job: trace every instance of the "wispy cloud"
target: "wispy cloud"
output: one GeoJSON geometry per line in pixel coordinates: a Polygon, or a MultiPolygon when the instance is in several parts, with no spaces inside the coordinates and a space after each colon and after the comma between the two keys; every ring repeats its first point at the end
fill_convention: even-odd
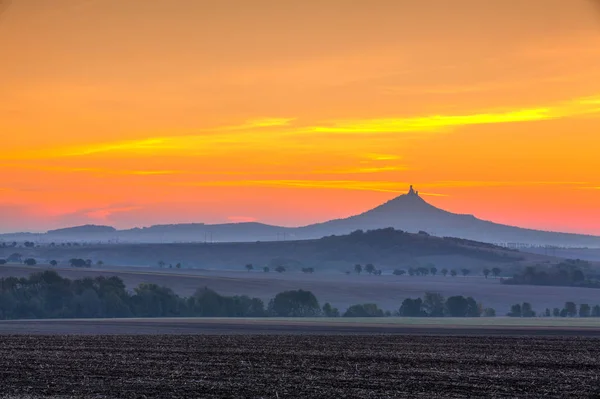
{"type": "Polygon", "coordinates": [[[475,113],[459,115],[434,115],[419,117],[388,118],[332,121],[328,123],[310,128],[315,132],[330,133],[353,133],[357,134],[370,133],[391,133],[429,131],[441,131],[462,126],[492,124],[499,124],[521,122],[530,122],[600,113],[600,96],[590,96],[544,107],[492,112],[475,113]]]}
{"type": "Polygon", "coordinates": [[[448,197],[451,195],[445,194],[435,193],[425,192],[419,191],[419,195],[424,196],[444,197],[448,197]]]}
{"type": "Polygon", "coordinates": [[[355,120],[333,121],[326,125],[312,127],[315,132],[334,133],[386,133],[428,131],[438,131],[453,127],[483,124],[491,124],[517,122],[536,121],[552,118],[552,110],[548,108],[539,108],[535,109],[530,109],[500,113],[488,113],[465,115],[434,115],[425,117],[409,118],[388,118],[365,120],[355,120]]]}
{"type": "Polygon", "coordinates": [[[365,158],[371,161],[385,161],[396,160],[400,159],[400,156],[391,154],[383,154],[369,153],[364,155],[364,159],[365,158]]]}
{"type": "Polygon", "coordinates": [[[321,174],[366,174],[386,172],[400,171],[409,169],[407,167],[399,166],[385,166],[383,167],[372,167],[352,168],[346,169],[324,170],[317,170],[308,173],[321,174]]]}
{"type": "Polygon", "coordinates": [[[590,183],[585,182],[561,181],[471,181],[466,180],[462,181],[439,181],[423,184],[423,186],[431,188],[457,188],[480,187],[525,187],[529,186],[533,187],[538,186],[578,186],[588,184],[590,183]]]}
{"type": "Polygon", "coordinates": [[[370,181],[346,180],[329,180],[325,181],[319,180],[238,180],[236,181],[212,181],[198,182],[174,183],[174,185],[205,187],[221,187],[225,186],[242,187],[282,187],[305,188],[338,189],[400,193],[406,192],[406,188],[410,184],[385,181],[378,181],[374,182],[370,181]]]}
{"type": "Polygon", "coordinates": [[[141,176],[162,175],[168,175],[190,173],[182,170],[138,170],[118,169],[114,169],[91,167],[75,167],[52,165],[45,165],[30,163],[2,163],[0,166],[21,169],[40,171],[72,173],[90,173],[99,174],[122,175],[137,175],[141,176]]]}
{"type": "Polygon", "coordinates": [[[239,125],[228,126],[224,126],[210,129],[204,129],[204,131],[225,131],[246,130],[259,128],[263,128],[283,126],[287,126],[297,119],[295,118],[263,118],[259,119],[253,119],[239,125]]]}
{"type": "Polygon", "coordinates": [[[130,206],[126,207],[122,207],[98,209],[96,210],[85,212],[85,216],[91,219],[102,220],[106,220],[112,215],[116,213],[122,213],[129,212],[141,209],[144,209],[140,206],[130,206]]]}
{"type": "MultiPolygon", "coordinates": [[[[64,157],[77,157],[108,154],[139,156],[153,156],[159,154],[209,156],[217,154],[230,154],[234,149],[242,153],[252,150],[281,152],[285,149],[298,153],[303,152],[309,154],[317,151],[326,152],[332,138],[341,135],[359,136],[365,134],[392,135],[397,133],[444,132],[470,125],[501,124],[531,122],[581,116],[600,116],[600,95],[577,98],[569,101],[541,107],[522,109],[513,109],[467,113],[456,115],[433,115],[364,119],[335,119],[327,122],[302,124],[294,118],[273,118],[253,119],[241,124],[199,130],[192,134],[151,137],[143,139],[108,143],[94,143],[70,147],[39,149],[6,156],[5,159],[52,159],[64,157]]],[[[384,161],[397,159],[397,155],[375,154],[367,153],[366,158],[373,161],[384,161]]],[[[357,141],[349,142],[357,146],[357,141]]]]}
{"type": "MultiPolygon", "coordinates": [[[[182,186],[205,187],[279,187],[301,188],[311,188],[352,190],[396,193],[401,194],[406,192],[411,183],[407,182],[389,181],[332,180],[282,179],[274,179],[270,180],[244,180],[222,181],[205,181],[172,183],[173,185],[182,186]]],[[[562,186],[582,186],[590,183],[582,182],[555,182],[533,181],[435,181],[419,183],[417,188],[425,190],[419,190],[420,195],[429,196],[444,197],[449,195],[445,193],[441,193],[429,190],[441,189],[477,187],[493,187],[562,186]]]]}

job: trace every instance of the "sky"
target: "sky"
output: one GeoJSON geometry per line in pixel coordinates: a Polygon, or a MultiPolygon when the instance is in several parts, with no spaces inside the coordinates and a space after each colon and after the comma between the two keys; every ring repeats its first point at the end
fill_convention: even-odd
{"type": "Polygon", "coordinates": [[[452,211],[517,226],[600,235],[600,6],[592,0],[251,0],[12,0],[3,2],[0,27],[0,231],[38,231],[87,223],[112,225],[119,228],[167,223],[198,222],[213,223],[255,221],[291,227],[360,213],[407,191],[411,183],[430,204],[452,211]]]}

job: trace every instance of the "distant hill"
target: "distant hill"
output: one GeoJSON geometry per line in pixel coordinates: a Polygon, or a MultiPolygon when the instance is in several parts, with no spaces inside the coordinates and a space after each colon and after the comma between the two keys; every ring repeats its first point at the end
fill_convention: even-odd
{"type": "Polygon", "coordinates": [[[67,228],[51,230],[46,233],[49,235],[68,235],[91,234],[100,234],[113,233],[117,231],[114,227],[109,226],[87,225],[82,225],[84,226],[79,226],[67,228]]]}
{"type": "Polygon", "coordinates": [[[455,237],[491,243],[565,246],[582,247],[600,247],[600,237],[587,235],[552,232],[528,229],[505,225],[479,219],[472,215],[452,213],[433,206],[425,201],[411,186],[408,193],[397,197],[375,208],[358,215],[343,219],[334,220],[297,229],[301,236],[322,235],[325,231],[329,234],[340,234],[358,229],[373,229],[385,227],[391,227],[411,232],[424,231],[437,236],[455,237]]]}
{"type": "MultiPolygon", "coordinates": [[[[426,202],[411,186],[408,193],[397,197],[375,208],[354,216],[301,227],[289,228],[256,223],[202,224],[204,223],[163,225],[125,230],[118,230],[105,226],[85,226],[58,230],[35,236],[36,242],[65,241],[165,243],[188,242],[245,242],[313,239],[331,235],[343,235],[359,229],[365,230],[378,229],[390,227],[413,233],[424,231],[436,236],[446,236],[499,244],[523,244],[527,245],[600,248],[600,237],[587,235],[543,231],[509,226],[479,219],[472,215],[455,214],[436,207],[426,202]]],[[[0,235],[0,240],[32,239],[31,235],[0,235]]]]}
{"type": "MultiPolygon", "coordinates": [[[[229,269],[244,270],[245,264],[252,263],[256,268],[284,266],[288,271],[298,271],[306,267],[312,267],[316,270],[352,270],[355,264],[373,263],[376,267],[390,271],[394,269],[435,265],[440,268],[469,268],[475,271],[483,268],[498,266],[505,271],[528,264],[533,264],[551,259],[540,255],[526,254],[485,243],[453,238],[445,238],[409,233],[389,228],[364,232],[360,230],[344,236],[330,236],[314,240],[240,243],[190,244],[114,244],[66,246],[44,246],[33,248],[18,248],[23,258],[32,257],[43,263],[53,259],[64,265],[72,258],[91,259],[94,263],[101,260],[107,265],[122,266],[158,266],[159,260],[175,266],[179,262],[186,268],[229,269]]],[[[14,248],[0,248],[0,259],[14,252],[14,248]]]]}

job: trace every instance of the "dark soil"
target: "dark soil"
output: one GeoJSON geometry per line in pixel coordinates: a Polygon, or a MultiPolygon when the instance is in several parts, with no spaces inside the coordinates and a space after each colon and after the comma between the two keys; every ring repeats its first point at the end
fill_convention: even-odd
{"type": "Polygon", "coordinates": [[[588,338],[535,337],[345,336],[181,336],[113,336],[0,336],[0,396],[31,398],[43,397],[198,398],[389,398],[409,397],[438,398],[476,397],[487,398],[512,397],[600,397],[600,340],[588,338]]]}

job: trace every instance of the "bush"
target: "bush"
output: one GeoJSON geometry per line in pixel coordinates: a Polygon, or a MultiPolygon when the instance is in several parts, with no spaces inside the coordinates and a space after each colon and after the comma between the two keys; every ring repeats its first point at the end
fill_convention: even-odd
{"type": "Polygon", "coordinates": [[[426,315],[422,308],[423,302],[421,298],[414,299],[408,298],[403,301],[401,306],[398,312],[398,315],[404,317],[422,317],[426,315]]]}
{"type": "Polygon", "coordinates": [[[311,291],[298,290],[296,291],[286,291],[278,294],[269,302],[269,313],[274,316],[281,317],[309,317],[320,316],[321,310],[317,299],[311,291]]]}
{"type": "Polygon", "coordinates": [[[347,309],[347,310],[343,315],[343,317],[384,317],[384,311],[379,308],[376,304],[368,303],[366,304],[362,304],[354,305],[347,309]]]}
{"type": "Polygon", "coordinates": [[[328,303],[325,303],[322,310],[325,317],[339,317],[340,315],[340,313],[338,309],[333,307],[328,303]]]}
{"type": "Polygon", "coordinates": [[[496,313],[495,309],[491,308],[486,308],[485,310],[484,308],[483,316],[486,317],[496,317],[496,313]]]}
{"type": "Polygon", "coordinates": [[[479,317],[481,314],[479,307],[476,302],[472,297],[454,296],[448,298],[445,305],[446,315],[452,317],[479,317]]]}

